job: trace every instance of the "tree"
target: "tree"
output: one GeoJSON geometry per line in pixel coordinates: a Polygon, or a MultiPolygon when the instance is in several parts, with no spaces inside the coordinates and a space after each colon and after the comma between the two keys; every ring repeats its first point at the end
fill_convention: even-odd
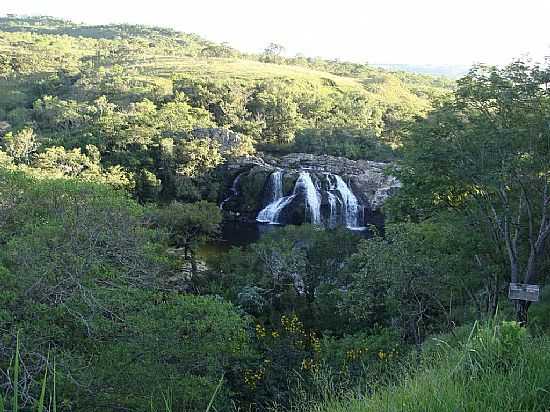
{"type": "Polygon", "coordinates": [[[208,57],[224,58],[237,57],[239,54],[239,52],[231,47],[228,43],[222,43],[218,45],[216,44],[211,44],[203,48],[200,53],[201,56],[208,57]]]}
{"type": "MultiPolygon", "coordinates": [[[[405,189],[415,203],[431,207],[449,207],[467,212],[480,226],[486,229],[487,237],[506,258],[510,283],[532,283],[541,280],[544,258],[549,249],[550,221],[550,103],[550,69],[517,61],[504,68],[477,66],[459,82],[453,101],[446,102],[425,121],[420,121],[405,144],[405,161],[400,173],[405,189]],[[423,198],[430,202],[416,201],[423,198]]],[[[516,300],[514,304],[518,322],[526,323],[530,301],[516,300]]]]}
{"type": "Polygon", "coordinates": [[[206,138],[204,139],[194,139],[189,141],[181,140],[177,141],[174,152],[175,154],[176,168],[177,172],[185,176],[196,177],[209,171],[221,164],[224,160],[220,152],[220,144],[212,139],[206,138]]]}
{"type": "Polygon", "coordinates": [[[256,118],[266,123],[262,135],[264,142],[284,144],[290,143],[294,140],[295,132],[305,123],[299,111],[299,106],[292,93],[292,87],[283,83],[275,82],[267,82],[259,86],[259,91],[255,96],[250,106],[256,118]]]}
{"type": "MultiPolygon", "coordinates": [[[[240,384],[242,375],[240,367],[252,354],[248,332],[249,322],[233,305],[217,297],[182,295],[162,288],[161,280],[170,274],[170,256],[165,255],[164,234],[146,224],[145,210],[124,194],[102,185],[67,179],[32,179],[20,172],[7,172],[0,169],[0,305],[0,385],[5,393],[12,385],[13,374],[3,373],[12,368],[15,351],[15,337],[21,330],[19,357],[22,372],[18,383],[22,409],[29,410],[41,393],[38,382],[55,357],[57,390],[64,395],[60,402],[75,410],[131,410],[160,409],[166,401],[176,410],[205,410],[216,391],[213,407],[220,411],[231,411],[231,397],[240,384]],[[222,378],[225,385],[217,387],[222,378]]],[[[212,211],[202,205],[196,209],[211,215],[212,211]]]]}
{"type": "Polygon", "coordinates": [[[39,154],[34,165],[41,169],[58,173],[64,176],[71,177],[76,177],[80,176],[84,173],[92,174],[96,175],[100,173],[101,168],[99,162],[83,153],[79,149],[67,150],[63,147],[56,146],[48,148],[45,152],[39,154]]]}
{"type": "Polygon", "coordinates": [[[101,158],[98,148],[92,145],[87,145],[85,154],[79,148],[68,150],[60,146],[49,147],[42,153],[37,156],[33,165],[41,172],[46,172],[51,177],[78,178],[92,182],[99,182],[106,183],[114,188],[132,190],[135,185],[133,175],[120,166],[116,165],[104,169],[101,164],[101,158]]]}
{"type": "Polygon", "coordinates": [[[203,109],[190,106],[183,94],[178,93],[173,101],[169,102],[162,106],[158,113],[158,121],[163,132],[171,136],[188,132],[196,128],[214,127],[215,123],[212,121],[210,113],[203,109]]]}
{"type": "Polygon", "coordinates": [[[197,247],[211,238],[218,233],[222,217],[220,210],[217,205],[204,201],[193,203],[184,203],[174,202],[159,211],[158,218],[160,225],[168,231],[171,242],[176,248],[183,248],[185,258],[191,260],[193,274],[197,273],[196,251],[197,247]]]}
{"type": "Polygon", "coordinates": [[[61,130],[67,132],[72,129],[80,127],[86,120],[86,113],[87,105],[84,103],[79,103],[73,100],[65,100],[52,96],[46,96],[36,101],[33,106],[36,118],[40,121],[43,127],[58,131],[61,130]]]}
{"type": "Polygon", "coordinates": [[[9,78],[9,77],[13,72],[12,63],[11,65],[11,60],[8,55],[4,55],[0,56],[0,78],[9,78]]]}
{"type": "Polygon", "coordinates": [[[277,62],[281,59],[281,55],[283,55],[285,51],[285,47],[283,45],[272,42],[268,44],[266,48],[264,50],[263,57],[264,55],[264,60],[268,62],[277,62]]]}
{"type": "MultiPolygon", "coordinates": [[[[414,224],[410,223],[387,225],[385,237],[376,236],[361,243],[357,254],[352,256],[350,269],[352,280],[348,292],[342,296],[343,306],[352,317],[371,327],[375,325],[397,326],[401,331],[402,335],[419,346],[426,335],[446,329],[454,323],[463,319],[463,311],[457,308],[464,308],[466,303],[477,303],[474,294],[481,289],[485,277],[472,257],[481,247],[483,243],[479,236],[463,230],[452,222],[441,219],[414,224]]],[[[481,317],[483,308],[479,308],[474,317],[481,317]]]]}
{"type": "Polygon", "coordinates": [[[33,130],[29,128],[20,131],[14,134],[11,132],[7,133],[3,138],[3,144],[6,154],[12,158],[17,164],[29,164],[31,161],[34,154],[39,147],[39,143],[33,130]]]}
{"type": "Polygon", "coordinates": [[[174,88],[179,93],[174,100],[182,100],[184,95],[199,114],[201,108],[211,113],[217,125],[234,131],[252,135],[256,138],[262,125],[252,118],[252,113],[247,109],[247,105],[251,97],[253,90],[252,85],[242,81],[233,79],[229,80],[224,80],[205,78],[183,77],[175,81],[174,88]]]}

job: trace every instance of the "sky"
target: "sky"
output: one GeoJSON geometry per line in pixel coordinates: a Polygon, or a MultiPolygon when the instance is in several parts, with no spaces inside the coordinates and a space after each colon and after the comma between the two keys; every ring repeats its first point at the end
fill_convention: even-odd
{"type": "Polygon", "coordinates": [[[91,24],[120,23],[134,23],[170,27],[181,31],[197,33],[212,41],[226,42],[244,52],[260,52],[271,42],[283,44],[288,55],[300,54],[360,62],[396,64],[431,64],[435,65],[484,63],[503,64],[527,54],[539,61],[550,54],[550,32],[547,27],[550,14],[550,0],[297,0],[8,0],[0,0],[0,16],[8,13],[53,16],[91,24]]]}

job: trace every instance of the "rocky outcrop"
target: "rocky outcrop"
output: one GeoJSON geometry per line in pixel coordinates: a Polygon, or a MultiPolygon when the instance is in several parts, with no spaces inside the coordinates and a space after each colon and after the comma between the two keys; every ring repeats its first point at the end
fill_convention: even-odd
{"type": "Polygon", "coordinates": [[[10,123],[9,123],[5,121],[0,121],[0,136],[10,131],[11,127],[10,123]]]}
{"type": "MultiPolygon", "coordinates": [[[[298,153],[294,153],[281,157],[263,155],[238,159],[227,164],[228,187],[232,186],[235,179],[239,176],[237,189],[229,200],[224,203],[224,209],[236,213],[250,217],[255,217],[272,199],[269,186],[269,176],[276,170],[284,171],[282,179],[283,192],[286,196],[292,194],[301,172],[307,172],[312,178],[320,194],[321,208],[326,209],[332,206],[330,193],[335,183],[331,183],[327,175],[340,176],[355,196],[360,206],[368,213],[379,211],[388,197],[395,193],[400,186],[400,182],[395,177],[387,175],[386,171],[390,164],[363,160],[354,161],[346,158],[323,155],[319,156],[310,154],[298,153]]],[[[293,221],[305,218],[303,208],[290,208],[283,213],[282,219],[293,221]]],[[[303,196],[297,193],[297,200],[290,199],[287,204],[302,200],[303,196]]],[[[337,201],[341,203],[342,196],[337,201]]]]}

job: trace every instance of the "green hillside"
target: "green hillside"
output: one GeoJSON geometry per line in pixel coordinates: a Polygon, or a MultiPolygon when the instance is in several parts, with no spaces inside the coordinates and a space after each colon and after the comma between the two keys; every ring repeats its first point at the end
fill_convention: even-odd
{"type": "Polygon", "coordinates": [[[16,69],[19,73],[31,75],[42,75],[63,70],[74,72],[82,69],[85,62],[109,70],[114,66],[121,66],[131,75],[164,88],[165,94],[170,92],[168,80],[179,75],[206,76],[218,79],[228,79],[250,81],[281,78],[311,82],[327,93],[337,90],[362,92],[378,104],[391,107],[406,106],[419,113],[425,113],[429,105],[429,99],[452,88],[452,82],[427,76],[413,75],[402,72],[393,73],[365,65],[325,61],[320,59],[288,58],[277,56],[245,55],[224,44],[216,44],[203,39],[197,35],[180,33],[169,29],[124,25],[86,26],[62,20],[44,17],[23,18],[5,17],[0,19],[0,50],[2,54],[0,64],[0,74],[7,75],[16,69]]]}
{"type": "Polygon", "coordinates": [[[284,57],[281,46],[271,44],[260,54],[244,54],[234,48],[170,29],[132,25],[84,25],[51,17],[0,17],[0,412],[371,412],[548,411],[550,388],[550,296],[544,289],[550,269],[550,67],[517,60],[504,67],[477,65],[456,82],[361,64],[306,57],[284,57]]]}
{"type": "MultiPolygon", "coordinates": [[[[168,173],[158,147],[175,138],[189,140],[192,129],[219,127],[241,134],[247,142],[247,151],[307,151],[319,154],[341,155],[355,159],[387,160],[394,157],[393,149],[399,146],[404,124],[419,116],[425,116],[431,107],[431,101],[452,91],[453,83],[443,79],[382,70],[365,65],[301,57],[289,58],[267,51],[260,55],[243,54],[227,45],[210,42],[198,36],[161,28],[127,25],[88,26],[48,17],[0,17],[0,121],[5,122],[13,133],[31,128],[39,141],[39,154],[55,147],[84,152],[92,146],[99,151],[102,169],[118,168],[128,175],[138,197],[142,196],[139,178],[145,174],[162,185],[161,198],[197,200],[203,197],[215,201],[221,195],[219,185],[208,178],[201,182],[186,178],[185,185],[172,167],[168,173]]],[[[201,162],[206,168],[197,174],[212,170],[218,163],[201,162]]]]}

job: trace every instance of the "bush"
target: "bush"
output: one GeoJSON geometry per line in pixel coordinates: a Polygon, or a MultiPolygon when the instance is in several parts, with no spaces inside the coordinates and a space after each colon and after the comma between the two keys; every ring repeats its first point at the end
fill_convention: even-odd
{"type": "Polygon", "coordinates": [[[57,389],[63,400],[59,410],[150,410],[150,403],[159,408],[167,397],[174,410],[205,410],[223,375],[225,384],[218,390],[214,405],[218,411],[227,410],[233,393],[229,381],[235,390],[242,382],[239,365],[252,355],[249,344],[248,321],[229,303],[214,297],[184,296],[162,289],[162,279],[171,274],[172,261],[164,252],[164,233],[147,227],[143,208],[121,193],[103,186],[69,180],[47,180],[30,179],[19,173],[0,172],[0,239],[3,243],[0,260],[0,388],[14,387],[5,371],[9,368],[16,350],[16,335],[20,335],[21,389],[19,396],[25,409],[40,395],[39,380],[51,366],[48,355],[57,362],[57,389]]]}

